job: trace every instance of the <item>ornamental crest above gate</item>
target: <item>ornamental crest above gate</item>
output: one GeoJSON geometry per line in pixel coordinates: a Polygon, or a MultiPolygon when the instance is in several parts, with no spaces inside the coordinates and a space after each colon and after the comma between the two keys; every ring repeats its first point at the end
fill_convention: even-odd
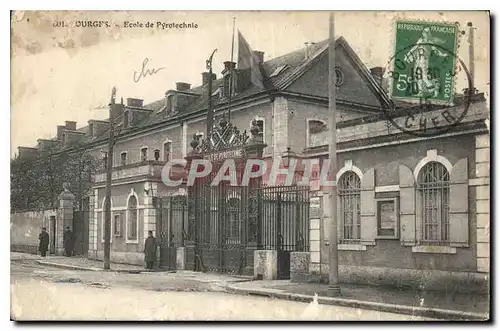
{"type": "Polygon", "coordinates": [[[231,123],[226,120],[223,116],[216,125],[212,128],[211,136],[206,138],[202,143],[200,147],[200,152],[205,153],[215,151],[223,151],[223,150],[239,148],[244,146],[249,138],[246,131],[240,132],[238,128],[231,123]]]}
{"type": "Polygon", "coordinates": [[[222,152],[228,155],[222,157],[225,158],[235,156],[241,156],[241,152],[243,148],[247,143],[250,138],[247,133],[246,130],[242,132],[235,126],[223,117],[219,121],[218,123],[214,125],[210,134],[206,139],[200,139],[199,135],[195,134],[191,143],[191,147],[193,148],[193,153],[208,154],[216,152],[222,152]],[[237,153],[234,155],[229,155],[232,151],[237,153]]]}

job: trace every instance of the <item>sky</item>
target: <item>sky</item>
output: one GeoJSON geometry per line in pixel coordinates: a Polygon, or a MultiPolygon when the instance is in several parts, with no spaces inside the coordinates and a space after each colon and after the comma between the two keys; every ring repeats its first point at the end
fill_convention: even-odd
{"type": "MultiPolygon", "coordinates": [[[[205,12],[115,11],[41,12],[15,12],[12,17],[11,36],[11,158],[16,153],[18,146],[36,146],[38,138],[54,138],[57,125],[63,125],[65,120],[77,121],[79,127],[87,125],[88,119],[105,119],[108,113],[106,106],[109,102],[112,86],[117,87],[117,99],[130,97],[144,99],[145,104],[162,99],[166,91],[175,88],[175,82],[186,82],[196,86],[201,84],[201,73],[206,70],[206,60],[215,48],[214,71],[220,77],[224,61],[230,61],[233,19],[253,50],[265,51],[264,61],[304,47],[305,42],[328,39],[328,12],[257,12],[205,12]],[[146,57],[149,70],[163,68],[153,75],[134,80],[134,72],[139,73],[146,57]],[[158,22],[196,24],[198,28],[166,29],[156,26],[158,22]],[[85,27],[77,26],[90,21],[102,21],[101,27],[85,27]],[[125,27],[125,22],[142,23],[143,27],[125,27]],[[65,27],[54,27],[54,22],[64,22],[65,27]],[[154,28],[144,27],[148,22],[154,23],[154,28]]],[[[335,35],[344,37],[368,68],[387,65],[392,53],[393,37],[393,20],[397,18],[446,22],[458,22],[463,29],[470,20],[476,29],[474,39],[475,49],[474,60],[476,88],[489,95],[490,47],[489,15],[484,12],[349,12],[335,12],[335,35]]],[[[458,55],[467,65],[469,60],[467,34],[460,38],[458,55]]],[[[458,77],[456,89],[458,93],[467,84],[464,75],[458,77]]],[[[238,56],[235,49],[234,60],[238,56]]]]}

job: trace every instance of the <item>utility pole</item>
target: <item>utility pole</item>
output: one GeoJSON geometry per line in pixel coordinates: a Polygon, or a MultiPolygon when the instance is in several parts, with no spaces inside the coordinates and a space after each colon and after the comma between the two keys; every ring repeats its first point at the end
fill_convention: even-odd
{"type": "Polygon", "coordinates": [[[329,141],[329,173],[332,178],[333,185],[328,185],[328,202],[330,206],[330,216],[331,220],[330,224],[329,243],[329,280],[328,293],[331,297],[340,295],[340,287],[338,283],[338,254],[337,231],[337,184],[336,180],[337,166],[337,159],[336,142],[337,138],[336,131],[336,88],[335,55],[334,15],[330,12],[329,21],[329,45],[328,49],[329,57],[329,77],[328,81],[329,99],[329,127],[331,135],[329,141]]]}
{"type": "Polygon", "coordinates": [[[469,28],[469,34],[468,38],[469,48],[469,68],[471,84],[472,91],[469,91],[469,96],[473,96],[475,94],[474,69],[474,28],[472,22],[468,22],[467,25],[469,28]]]}
{"type": "Polygon", "coordinates": [[[212,66],[212,62],[214,54],[217,50],[216,48],[212,53],[210,57],[206,62],[206,67],[209,71],[208,90],[208,100],[207,121],[207,134],[206,139],[211,139],[211,135],[213,127],[213,119],[212,98],[212,73],[213,75],[212,66]]]}
{"type": "Polygon", "coordinates": [[[117,88],[113,87],[109,107],[109,136],[107,157],[106,174],[107,174],[106,179],[105,204],[104,242],[104,269],[109,271],[110,267],[110,252],[111,222],[111,181],[112,177],[113,157],[114,133],[114,123],[113,112],[115,105],[116,89],[117,88]]]}

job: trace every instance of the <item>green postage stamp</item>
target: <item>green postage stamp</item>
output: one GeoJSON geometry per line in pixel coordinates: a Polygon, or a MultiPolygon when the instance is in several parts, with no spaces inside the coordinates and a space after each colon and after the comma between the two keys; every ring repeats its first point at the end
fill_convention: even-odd
{"type": "Polygon", "coordinates": [[[455,24],[418,21],[396,20],[394,27],[395,31],[394,50],[389,74],[391,83],[390,90],[392,98],[412,102],[435,104],[452,105],[454,98],[456,56],[458,39],[458,26],[455,24]]]}

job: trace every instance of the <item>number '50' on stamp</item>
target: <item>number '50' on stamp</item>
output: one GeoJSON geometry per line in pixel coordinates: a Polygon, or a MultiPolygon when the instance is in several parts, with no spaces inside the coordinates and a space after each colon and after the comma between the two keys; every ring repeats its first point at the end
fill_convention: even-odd
{"type": "Polygon", "coordinates": [[[435,23],[419,21],[410,21],[396,20],[394,28],[394,54],[390,61],[390,69],[388,73],[391,81],[390,88],[391,98],[412,102],[419,102],[424,99],[428,103],[435,104],[452,105],[454,98],[456,56],[458,37],[458,25],[447,23],[435,23]]]}

